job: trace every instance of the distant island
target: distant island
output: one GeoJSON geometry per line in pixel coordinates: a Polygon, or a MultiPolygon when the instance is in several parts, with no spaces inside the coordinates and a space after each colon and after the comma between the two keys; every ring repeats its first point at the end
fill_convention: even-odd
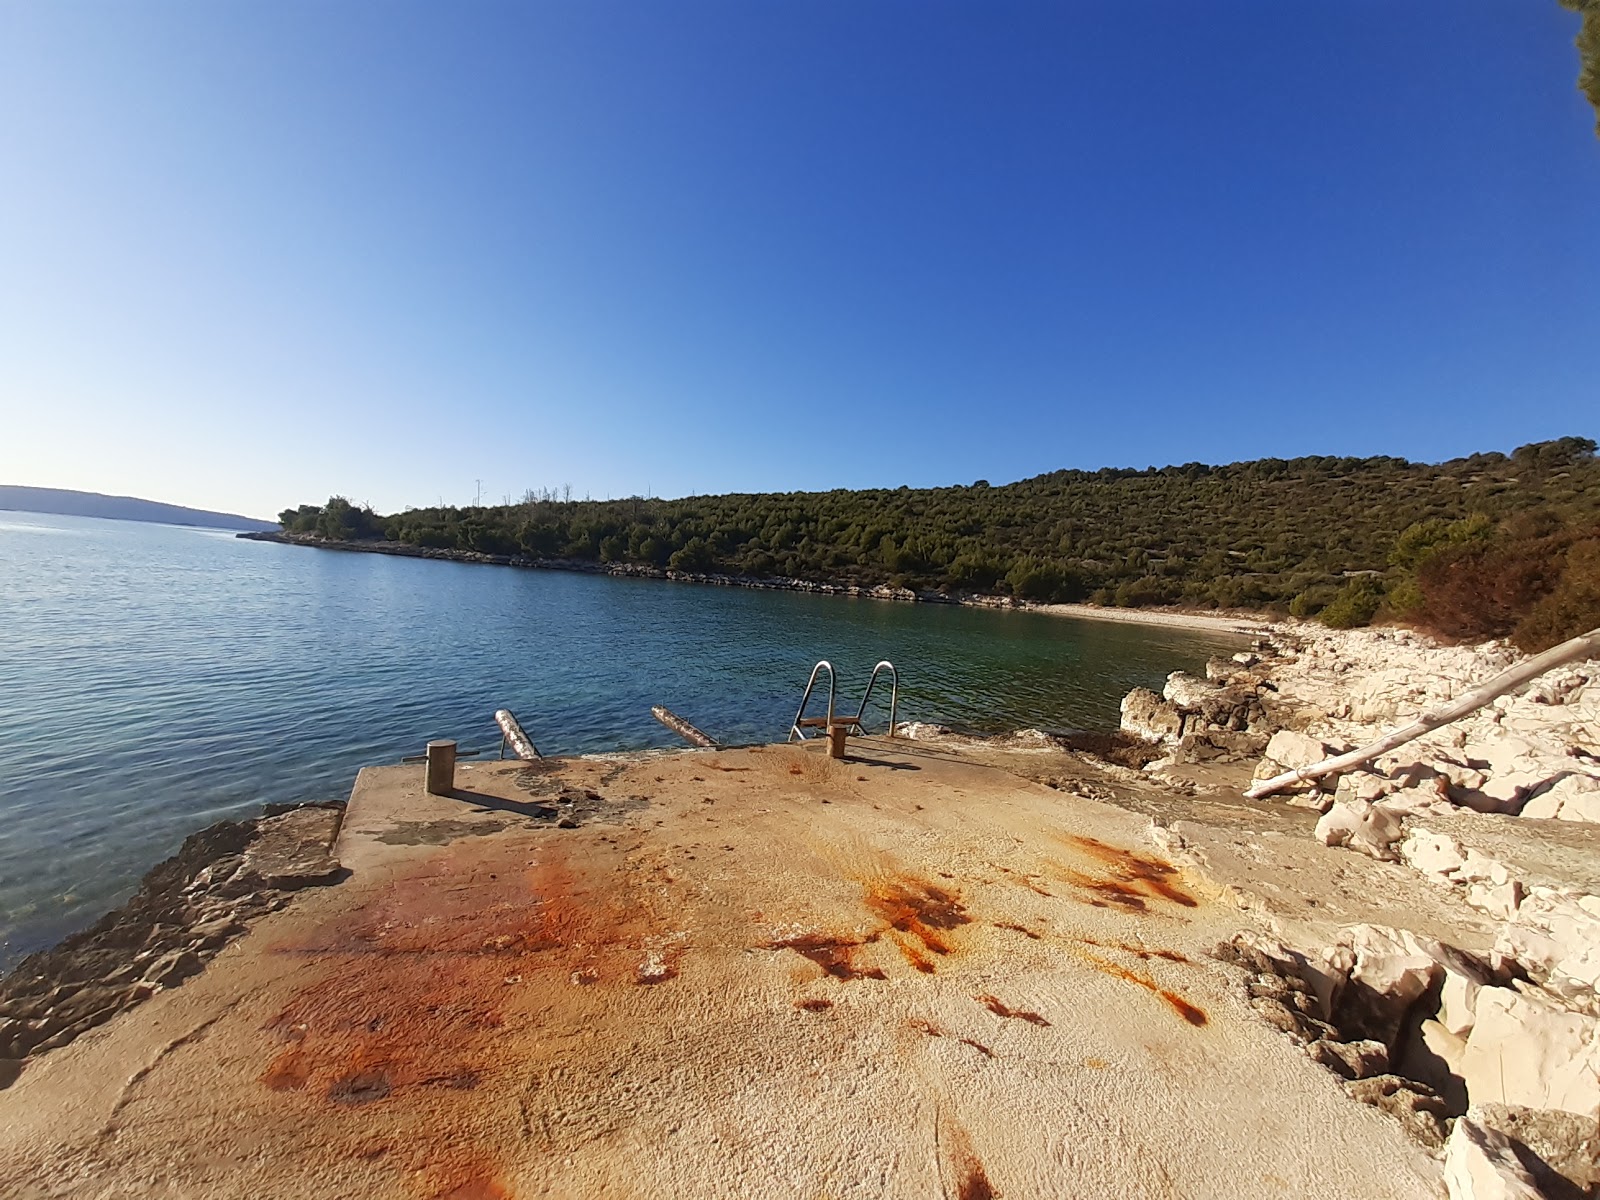
{"type": "Polygon", "coordinates": [[[278,528],[277,524],[240,515],[199,509],[124,496],[116,496],[73,490],[7,485],[0,485],[0,511],[18,511],[249,531],[262,531],[278,528]]]}

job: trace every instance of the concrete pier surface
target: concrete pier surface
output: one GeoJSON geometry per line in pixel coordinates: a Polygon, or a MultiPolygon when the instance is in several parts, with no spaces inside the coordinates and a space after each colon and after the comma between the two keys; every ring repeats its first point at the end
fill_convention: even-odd
{"type": "Polygon", "coordinates": [[[1003,766],[896,740],[852,739],[846,760],[828,760],[820,744],[458,766],[454,796],[427,795],[421,765],[367,768],[358,777],[336,847],[345,882],[300,893],[189,979],[34,1063],[0,1097],[0,1193],[7,1196],[294,1197],[953,1197],[1410,1197],[1439,1195],[1439,1167],[1386,1116],[1361,1104],[1248,1008],[1238,972],[1207,955],[1243,925],[1225,887],[1170,864],[1148,839],[1146,815],[1036,783],[1003,766]]]}

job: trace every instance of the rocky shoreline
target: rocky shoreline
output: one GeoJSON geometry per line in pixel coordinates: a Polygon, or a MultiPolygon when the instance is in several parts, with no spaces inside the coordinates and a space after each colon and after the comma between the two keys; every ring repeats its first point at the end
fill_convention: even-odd
{"type": "Polygon", "coordinates": [[[813,581],[790,577],[763,577],[682,571],[630,563],[600,563],[568,558],[542,558],[416,546],[403,542],[330,540],[317,535],[267,531],[236,534],[239,539],[346,552],[378,554],[471,564],[608,575],[613,577],[651,579],[694,584],[903,602],[1024,610],[1064,616],[1174,626],[1245,634],[1259,631],[1263,620],[1247,615],[1222,615],[1172,610],[1112,609],[1083,604],[1040,604],[1008,597],[976,593],[949,593],[883,585],[868,586],[813,581]]]}
{"type": "MultiPolygon", "coordinates": [[[[1392,1113],[1425,1144],[1441,1149],[1451,1198],[1600,1196],[1600,661],[1558,669],[1480,710],[1339,776],[1308,783],[1264,803],[1313,811],[1315,841],[1415,872],[1458,912],[1456,944],[1407,929],[1408,913],[1395,912],[1392,926],[1270,922],[1263,934],[1238,938],[1230,956],[1250,970],[1251,1005],[1319,1062],[1348,1080],[1351,1093],[1392,1113]]],[[[1210,663],[1206,680],[1175,672],[1160,695],[1140,688],[1124,699],[1122,728],[1162,751],[1144,770],[1156,780],[1175,781],[1196,769],[1250,769],[1259,781],[1362,745],[1497,674],[1521,657],[1502,643],[1449,647],[1402,629],[1332,632],[1312,626],[1279,625],[1250,652],[1210,663]]]]}
{"type": "Polygon", "coordinates": [[[56,1048],[201,971],[209,960],[244,933],[254,920],[284,907],[295,890],[338,881],[343,872],[331,853],[343,810],[337,805],[269,806],[262,817],[243,821],[221,821],[189,836],[176,854],[147,872],[134,896],[90,927],[24,959],[0,981],[0,1090],[13,1084],[28,1061],[56,1048]]]}

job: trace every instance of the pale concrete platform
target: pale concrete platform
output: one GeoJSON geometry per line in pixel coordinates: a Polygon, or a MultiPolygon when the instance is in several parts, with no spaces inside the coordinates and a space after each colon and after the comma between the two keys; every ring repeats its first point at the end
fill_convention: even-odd
{"type": "Polygon", "coordinates": [[[1310,1062],[1246,1007],[1238,975],[1206,955],[1244,923],[1217,888],[1167,863],[1145,839],[1146,817],[943,753],[863,739],[838,763],[810,746],[464,766],[454,798],[426,796],[420,766],[369,768],[358,777],[336,850],[350,877],[264,920],[196,977],[44,1059],[0,1098],[0,1193],[10,1196],[385,1197],[1035,1197],[1438,1196],[1438,1167],[1385,1116],[1348,1100],[1336,1077],[1310,1062]]]}

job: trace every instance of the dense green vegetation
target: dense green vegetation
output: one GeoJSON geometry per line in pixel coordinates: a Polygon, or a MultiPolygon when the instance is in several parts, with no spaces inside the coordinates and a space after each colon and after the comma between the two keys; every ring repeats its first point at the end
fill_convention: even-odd
{"type": "MultiPolygon", "coordinates": [[[[1560,0],[1564,7],[1580,14],[1581,24],[1575,42],[1580,58],[1578,88],[1585,94],[1600,116],[1600,0],[1560,0]]],[[[1597,120],[1596,133],[1600,136],[1600,120],[1597,120]]]]}
{"type": "Polygon", "coordinates": [[[1391,457],[1267,459],[1226,465],[1055,472],[1008,485],[689,497],[675,500],[560,501],[549,492],[509,506],[413,509],[385,517],[340,498],[283,512],[284,529],[336,539],[387,539],[425,547],[760,577],[780,577],[1129,606],[1181,603],[1201,607],[1280,608],[1340,624],[1364,624],[1383,609],[1391,588],[1414,600],[1420,561],[1466,537],[1455,523],[1467,521],[1480,541],[1517,514],[1537,513],[1549,528],[1580,528],[1600,521],[1600,464],[1591,438],[1566,438],[1429,466],[1391,457]]]}

